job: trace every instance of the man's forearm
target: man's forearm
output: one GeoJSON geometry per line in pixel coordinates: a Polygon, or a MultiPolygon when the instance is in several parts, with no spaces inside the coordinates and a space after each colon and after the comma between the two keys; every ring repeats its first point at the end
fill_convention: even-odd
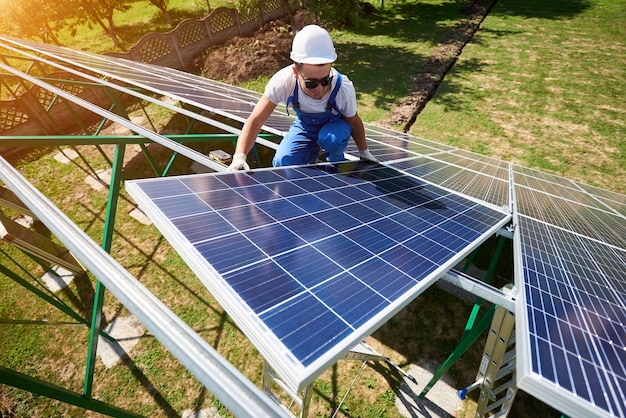
{"type": "Polygon", "coordinates": [[[359,151],[364,150],[368,147],[367,142],[365,135],[365,131],[364,126],[362,122],[356,123],[352,126],[352,136],[359,151]]]}

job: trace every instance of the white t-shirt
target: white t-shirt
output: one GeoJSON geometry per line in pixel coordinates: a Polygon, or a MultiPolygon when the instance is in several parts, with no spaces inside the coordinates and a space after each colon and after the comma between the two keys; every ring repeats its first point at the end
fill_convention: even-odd
{"type": "MultiPolygon", "coordinates": [[[[293,94],[297,79],[294,74],[293,65],[289,65],[274,74],[265,87],[264,95],[274,104],[286,103],[287,99],[293,94]]],[[[357,111],[356,95],[352,81],[347,76],[342,74],[342,83],[336,97],[336,104],[337,108],[342,115],[346,117],[351,117],[355,115],[357,111]]],[[[331,74],[333,75],[332,88],[320,99],[314,99],[305,94],[301,87],[298,93],[298,99],[300,106],[300,110],[304,113],[320,113],[325,111],[328,99],[337,81],[337,70],[331,67],[331,74]]],[[[291,103],[289,107],[291,112],[293,108],[291,103]]]]}

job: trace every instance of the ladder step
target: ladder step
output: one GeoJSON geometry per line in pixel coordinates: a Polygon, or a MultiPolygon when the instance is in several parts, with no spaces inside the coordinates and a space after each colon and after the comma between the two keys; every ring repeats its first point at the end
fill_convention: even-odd
{"type": "MultiPolygon", "coordinates": [[[[489,407],[485,409],[485,414],[486,414],[492,411],[501,406],[512,398],[512,394],[510,394],[496,401],[489,405],[489,407]]],[[[505,411],[503,412],[507,412],[509,411],[505,411]]]]}
{"type": "Polygon", "coordinates": [[[514,377],[494,389],[492,389],[492,392],[497,395],[507,391],[510,387],[515,385],[516,383],[516,378],[514,377]]]}
{"type": "Polygon", "coordinates": [[[516,376],[515,323],[515,318],[513,314],[501,307],[497,307],[491,324],[476,382],[467,389],[479,387],[480,391],[479,399],[475,416],[484,417],[507,416],[517,392],[516,381],[516,376]]]}

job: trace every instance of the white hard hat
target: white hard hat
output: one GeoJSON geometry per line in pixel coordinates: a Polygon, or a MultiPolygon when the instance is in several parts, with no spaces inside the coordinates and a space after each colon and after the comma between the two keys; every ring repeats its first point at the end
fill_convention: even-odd
{"type": "Polygon", "coordinates": [[[334,62],[337,58],[334,46],[331,38],[328,32],[319,26],[315,25],[307,25],[298,32],[294,38],[290,57],[295,63],[312,64],[322,64],[334,62]]]}

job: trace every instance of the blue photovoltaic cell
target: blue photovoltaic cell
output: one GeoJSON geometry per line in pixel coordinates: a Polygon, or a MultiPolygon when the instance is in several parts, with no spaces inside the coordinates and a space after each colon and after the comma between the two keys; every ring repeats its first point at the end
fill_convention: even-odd
{"type": "Polygon", "coordinates": [[[626,415],[626,227],[624,196],[579,184],[564,178],[515,165],[514,175],[519,223],[520,239],[517,243],[521,256],[521,277],[516,278],[518,285],[524,289],[523,308],[517,314],[527,329],[521,329],[526,340],[518,341],[519,358],[527,362],[532,373],[527,375],[525,370],[518,371],[518,383],[521,388],[549,403],[559,398],[559,409],[573,416],[604,416],[621,417],[626,415]]]}
{"type": "Polygon", "coordinates": [[[314,295],[307,292],[303,292],[293,299],[281,305],[276,309],[268,311],[261,315],[261,319],[277,334],[281,336],[282,343],[289,347],[291,353],[304,364],[309,364],[336,345],[340,341],[348,337],[354,332],[336,313],[332,311],[314,295]],[[294,329],[294,325],[300,325],[307,329],[294,329]]]}
{"type": "Polygon", "coordinates": [[[336,280],[328,281],[315,288],[316,289],[312,292],[340,317],[344,319],[356,328],[362,325],[366,319],[373,317],[375,314],[388,305],[388,301],[372,288],[348,273],[344,273],[336,280]],[[352,295],[356,303],[350,304],[346,304],[344,299],[346,293],[352,295]]]}
{"type": "Polygon", "coordinates": [[[457,154],[464,154],[456,150],[449,153],[439,153],[426,157],[414,158],[391,163],[390,166],[402,171],[418,176],[432,183],[501,207],[510,205],[508,173],[508,168],[505,163],[495,164],[496,160],[476,161],[479,156],[473,155],[474,160],[457,154]]]}
{"type": "MultiPolygon", "coordinates": [[[[306,368],[339,344],[344,352],[358,341],[358,335],[367,334],[360,328],[368,324],[382,324],[384,311],[392,312],[398,303],[407,303],[442,273],[480,241],[485,239],[508,220],[509,214],[453,194],[392,169],[377,164],[343,163],[333,167],[327,166],[262,170],[248,174],[239,172],[166,178],[129,182],[129,190],[140,202],[143,198],[134,189],[146,190],[145,197],[155,209],[150,213],[176,228],[195,249],[198,255],[215,269],[223,283],[241,299],[242,309],[254,313],[300,363],[306,368]],[[190,208],[175,209],[174,201],[189,202],[190,208]]],[[[222,300],[224,306],[237,306],[235,302],[222,300]]]]}
{"type": "MultiPolygon", "coordinates": [[[[601,409],[600,415],[624,416],[626,393],[626,280],[626,251],[532,219],[520,216],[521,247],[531,367],[533,372],[554,384],[554,390],[571,392],[588,402],[590,410],[601,409]]],[[[576,406],[573,411],[580,411],[576,406]]]]}

